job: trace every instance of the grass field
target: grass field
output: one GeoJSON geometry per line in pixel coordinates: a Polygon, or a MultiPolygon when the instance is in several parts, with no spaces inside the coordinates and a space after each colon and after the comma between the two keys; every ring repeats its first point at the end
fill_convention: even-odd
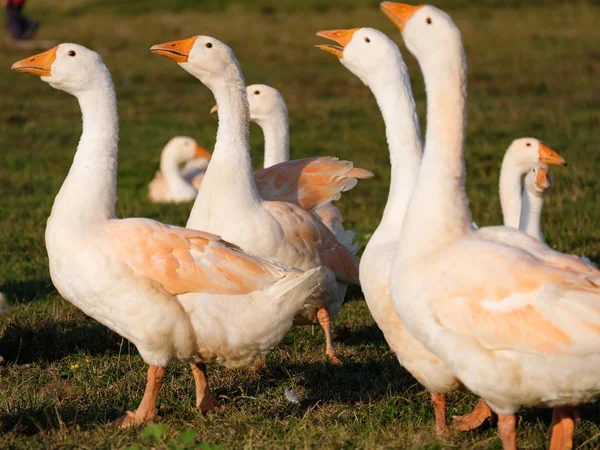
{"type": "MultiPolygon", "coordinates": [[[[188,428],[197,431],[196,443],[183,444],[192,437],[189,431],[169,448],[193,448],[201,442],[232,448],[502,448],[493,427],[436,440],[433,434],[433,413],[426,392],[396,363],[358,291],[335,319],[334,337],[344,365],[331,365],[324,359],[324,337],[319,329],[295,327],[268,357],[266,366],[247,370],[209,369],[210,383],[225,408],[220,414],[202,418],[195,410],[193,380],[186,364],[171,365],[159,399],[164,429],[115,431],[107,423],[138,404],[145,384],[145,365],[133,347],[59,297],[49,280],[43,230],[54,198],[68,170],[81,131],[80,112],[75,99],[44,84],[34,77],[10,73],[9,64],[32,53],[3,44],[0,56],[0,289],[13,307],[0,320],[0,448],[126,448],[130,446],[165,448],[188,428]],[[285,402],[285,388],[294,390],[302,401],[297,405],[285,402]]],[[[399,32],[378,9],[375,1],[339,0],[227,2],[223,0],[195,1],[31,0],[30,15],[44,19],[39,38],[81,43],[100,52],[112,73],[118,91],[121,126],[121,143],[117,213],[122,217],[144,216],[179,225],[185,224],[191,205],[154,205],[145,200],[146,186],[157,168],[160,149],[172,135],[189,134],[210,149],[214,143],[217,120],[207,113],[214,101],[209,90],[172,63],[147,51],[152,44],[199,34],[212,35],[228,43],[236,53],[249,83],[270,83],[284,94],[290,111],[292,156],[335,155],[375,172],[377,178],[363,182],[338,202],[349,227],[358,231],[362,246],[379,221],[389,185],[388,155],[381,116],[369,90],[331,56],[312,48],[321,41],[313,35],[320,29],[372,26],[386,32],[400,45],[409,66],[419,110],[424,113],[424,88],[418,67],[401,43],[399,32]]],[[[598,200],[600,101],[600,9],[590,2],[481,1],[451,0],[438,3],[451,14],[462,31],[469,61],[468,135],[467,140],[468,190],[475,221],[482,226],[501,223],[497,187],[499,167],[504,151],[514,137],[537,136],[568,159],[569,167],[554,170],[555,186],[546,204],[542,228],[549,243],[560,250],[600,260],[600,210],[598,200]]],[[[518,430],[521,448],[543,448],[548,439],[549,411],[522,410],[518,430]]],[[[600,448],[600,409],[594,405],[583,408],[575,439],[577,448],[600,448]]],[[[449,398],[449,416],[469,411],[476,399],[455,393],[449,398]]],[[[261,167],[262,135],[255,124],[251,129],[255,167],[261,167]]]]}

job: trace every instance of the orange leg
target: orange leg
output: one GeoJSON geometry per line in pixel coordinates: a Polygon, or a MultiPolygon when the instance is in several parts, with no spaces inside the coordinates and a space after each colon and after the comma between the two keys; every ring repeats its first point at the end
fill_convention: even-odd
{"type": "Polygon", "coordinates": [[[447,432],[446,417],[446,394],[437,394],[431,393],[431,399],[434,407],[435,421],[435,429],[437,435],[441,435],[447,432]]]}
{"type": "Polygon", "coordinates": [[[516,441],[516,416],[513,414],[498,414],[498,432],[503,444],[503,450],[517,450],[516,441]]]}
{"type": "Polygon", "coordinates": [[[135,412],[127,411],[125,415],[112,423],[122,429],[132,426],[138,426],[150,421],[154,421],[160,419],[156,412],[156,403],[158,394],[163,382],[165,374],[165,367],[149,366],[147,376],[147,382],[145,392],[142,401],[135,412]]]}
{"type": "Polygon", "coordinates": [[[190,363],[191,368],[194,376],[196,388],[196,408],[206,415],[212,413],[220,405],[210,391],[208,384],[206,372],[206,365],[198,363],[190,363]]]}
{"type": "Polygon", "coordinates": [[[317,312],[317,318],[320,324],[324,331],[326,340],[326,353],[331,361],[336,364],[340,364],[342,362],[337,358],[333,343],[331,327],[331,323],[329,315],[325,308],[319,308],[317,312]]]}
{"type": "Polygon", "coordinates": [[[576,409],[568,406],[563,408],[554,408],[553,413],[550,435],[550,450],[571,450],[573,447],[572,435],[574,431],[574,425],[576,417],[576,409]]]}
{"type": "Polygon", "coordinates": [[[492,411],[487,405],[484,400],[480,399],[478,403],[472,412],[468,414],[460,416],[454,416],[453,419],[452,428],[462,431],[467,431],[475,429],[482,425],[486,420],[492,417],[492,411]]]}

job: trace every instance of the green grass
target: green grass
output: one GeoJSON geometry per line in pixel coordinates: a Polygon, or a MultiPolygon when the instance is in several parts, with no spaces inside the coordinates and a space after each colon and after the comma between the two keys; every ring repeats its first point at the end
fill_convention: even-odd
{"type": "MultiPolygon", "coordinates": [[[[66,174],[80,134],[80,113],[75,99],[30,77],[9,72],[10,64],[32,53],[4,45],[0,53],[0,289],[15,307],[1,319],[0,353],[6,361],[0,368],[0,448],[125,448],[134,444],[164,448],[187,428],[195,429],[197,440],[231,448],[501,448],[493,427],[437,441],[433,434],[433,414],[426,392],[399,366],[360,298],[347,304],[335,320],[334,336],[344,365],[335,366],[325,362],[323,333],[310,327],[295,327],[268,357],[266,367],[246,370],[210,369],[210,383],[226,410],[206,418],[195,413],[193,380],[186,365],[172,364],[159,399],[165,432],[152,440],[138,430],[116,431],[106,425],[140,400],[145,382],[145,366],[135,349],[116,335],[84,315],[58,296],[49,279],[43,235],[53,198],[66,174]],[[285,402],[284,388],[291,388],[302,398],[299,406],[285,402]]],[[[78,42],[99,51],[112,72],[118,91],[121,125],[118,215],[152,217],[167,223],[185,224],[191,205],[154,205],[145,200],[146,186],[157,167],[159,150],[173,134],[190,134],[210,149],[214,143],[216,122],[207,112],[214,102],[209,90],[172,63],[149,53],[150,45],[199,33],[213,35],[233,46],[249,83],[267,83],[279,88],[289,103],[292,156],[337,155],[375,172],[378,177],[364,182],[338,202],[349,227],[358,231],[363,245],[381,217],[389,181],[388,158],[382,119],[369,90],[330,55],[311,48],[321,41],[313,35],[319,29],[372,26],[383,30],[399,43],[409,65],[421,118],[424,111],[424,89],[418,66],[402,45],[399,33],[371,1],[258,1],[247,7],[240,1],[143,1],[39,0],[31,3],[31,14],[45,18],[39,38],[78,42]]],[[[546,203],[543,228],[547,240],[559,250],[600,259],[600,211],[597,200],[600,100],[599,8],[588,2],[521,2],[473,2],[454,0],[443,3],[463,32],[469,63],[469,114],[467,143],[468,189],[475,221],[483,226],[502,222],[497,194],[498,172],[503,153],[513,138],[530,135],[540,138],[567,158],[570,167],[554,170],[555,186],[546,203]]],[[[543,448],[547,440],[549,412],[524,409],[519,422],[519,440],[523,449],[543,448]]],[[[595,405],[584,408],[574,439],[579,449],[600,447],[600,412],[595,405]]],[[[449,416],[467,412],[476,399],[462,394],[450,395],[449,416]]],[[[251,129],[255,166],[261,166],[262,134],[254,124],[251,129]]]]}

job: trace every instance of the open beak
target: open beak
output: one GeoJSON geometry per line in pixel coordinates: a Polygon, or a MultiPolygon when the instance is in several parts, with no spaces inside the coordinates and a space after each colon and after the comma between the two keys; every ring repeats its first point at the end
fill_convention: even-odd
{"type": "Polygon", "coordinates": [[[18,72],[28,73],[40,76],[51,76],[51,68],[56,58],[56,54],[59,46],[57,46],[45,52],[35,55],[16,62],[11,66],[11,70],[18,72]]]}
{"type": "Polygon", "coordinates": [[[567,164],[564,158],[563,158],[557,153],[553,150],[546,146],[540,142],[539,145],[539,162],[545,164],[549,165],[553,165],[566,166],[567,164]]]}
{"type": "Polygon", "coordinates": [[[173,41],[161,44],[158,44],[151,47],[150,51],[154,53],[165,57],[179,63],[184,63],[188,61],[190,52],[198,36],[194,36],[183,40],[173,41]]]}
{"type": "Polygon", "coordinates": [[[315,47],[325,51],[333,54],[341,59],[343,55],[344,48],[348,45],[358,28],[343,30],[329,30],[319,31],[316,35],[333,41],[339,44],[339,46],[328,44],[324,44],[316,45],[315,47]]]}
{"type": "Polygon", "coordinates": [[[195,155],[196,158],[199,158],[210,159],[212,155],[202,146],[198,144],[196,144],[195,155]]]}
{"type": "Polygon", "coordinates": [[[214,113],[218,112],[218,104],[215,104],[210,110],[210,114],[214,114],[214,113]]]}
{"type": "Polygon", "coordinates": [[[535,184],[540,190],[545,191],[551,188],[552,184],[552,179],[550,174],[550,170],[546,167],[538,167],[535,184]]]}
{"type": "Polygon", "coordinates": [[[424,5],[420,5],[414,6],[395,2],[385,1],[380,4],[381,9],[399,29],[402,32],[407,23],[417,10],[421,8],[424,5]]]}

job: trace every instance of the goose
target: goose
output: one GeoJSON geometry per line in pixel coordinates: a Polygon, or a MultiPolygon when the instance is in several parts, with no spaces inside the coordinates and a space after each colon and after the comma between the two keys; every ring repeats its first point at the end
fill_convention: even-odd
{"type": "Polygon", "coordinates": [[[211,156],[208,151],[197,143],[195,139],[185,136],[176,136],[169,141],[161,152],[160,169],[148,185],[148,198],[154,202],[173,202],[177,203],[190,201],[196,198],[198,189],[211,156]],[[186,163],[184,169],[180,170],[179,165],[186,163]]]}
{"type": "Polygon", "coordinates": [[[176,62],[185,70],[197,78],[212,91],[219,106],[219,122],[216,142],[211,161],[187,223],[188,227],[218,233],[225,239],[253,253],[285,265],[305,270],[320,266],[325,268],[320,288],[298,312],[295,323],[319,323],[325,332],[327,357],[334,363],[339,362],[332,342],[331,319],[341,309],[347,284],[358,284],[358,260],[335,237],[327,227],[312,213],[295,204],[279,201],[267,201],[260,195],[253,176],[249,145],[249,110],[245,82],[234,53],[226,44],[212,37],[199,35],[183,40],[154,45],[151,51],[176,62]]]}
{"type": "MultiPolygon", "coordinates": [[[[263,84],[255,84],[247,86],[250,120],[258,124],[263,131],[265,148],[264,157],[264,169],[290,161],[289,140],[289,125],[287,107],[282,95],[273,87],[263,84]]],[[[345,230],[343,226],[343,216],[331,202],[314,209],[314,212],[325,225],[331,230],[338,240],[356,256],[358,249],[358,244],[353,242],[357,233],[350,230],[345,230]]],[[[353,169],[360,172],[355,174],[355,178],[370,178],[374,176],[372,172],[361,169],[353,169]]],[[[218,106],[216,105],[211,109],[211,113],[218,112],[218,106]]],[[[264,199],[268,197],[263,194],[264,199]]]]}
{"type": "Polygon", "coordinates": [[[208,412],[217,404],[207,385],[205,365],[213,362],[232,368],[248,365],[279,342],[290,327],[296,313],[319,286],[322,275],[319,267],[304,271],[286,267],[248,253],[210,233],[167,225],[145,218],[118,219],[115,215],[118,142],[119,135],[116,96],[110,73],[99,54],[80,45],[65,42],[45,52],[16,62],[11,70],[36,75],[56,89],[64,91],[77,98],[83,115],[83,130],[71,168],[54,202],[45,233],[51,279],[62,296],[85,313],[133,343],[149,367],[145,392],[139,407],[116,421],[123,428],[156,419],[156,400],[165,375],[165,367],[172,361],[190,362],[196,383],[196,406],[203,412],[208,412]]]}
{"type": "MultiPolygon", "coordinates": [[[[403,324],[395,310],[391,299],[389,280],[393,260],[397,251],[399,234],[407,207],[418,176],[422,155],[422,147],[419,123],[407,68],[396,44],[380,31],[370,28],[320,31],[317,35],[333,41],[340,45],[316,45],[320,49],[336,55],[342,64],[371,89],[383,116],[390,155],[391,171],[390,191],[381,221],[363,252],[359,268],[361,285],[368,308],[390,347],[402,365],[430,392],[435,414],[436,432],[441,435],[447,431],[445,401],[446,393],[459,388],[459,382],[450,370],[412,335],[403,324]]],[[[455,418],[454,426],[464,431],[478,426],[489,416],[485,404],[481,404],[470,414],[455,418]]]]}
{"type": "Polygon", "coordinates": [[[515,139],[508,148],[503,159],[501,169],[499,187],[501,206],[505,226],[519,229],[519,219],[521,215],[522,179],[524,175],[536,167],[540,164],[565,166],[566,162],[560,155],[537,139],[529,137],[515,139]]]}
{"type": "Polygon", "coordinates": [[[406,213],[390,278],[392,301],[404,324],[419,341],[446,364],[468,390],[483,399],[498,416],[498,428],[504,449],[516,449],[516,412],[520,406],[554,408],[550,448],[571,448],[575,406],[595,400],[600,394],[600,378],[597,369],[600,359],[600,272],[568,255],[561,254],[519,231],[508,227],[486,227],[507,230],[514,236],[520,235],[531,244],[518,247],[494,238],[494,232],[473,229],[465,188],[464,134],[466,91],[466,60],[460,32],[447,14],[430,5],[412,6],[384,1],[382,7],[400,29],[407,47],[419,62],[427,89],[427,129],[425,150],[418,179],[406,213]]]}
{"type": "Polygon", "coordinates": [[[548,166],[544,165],[540,165],[530,170],[525,177],[522,198],[522,205],[519,223],[519,229],[530,236],[542,242],[545,242],[540,226],[541,218],[541,213],[545,197],[548,191],[552,188],[553,180],[548,166]]]}

